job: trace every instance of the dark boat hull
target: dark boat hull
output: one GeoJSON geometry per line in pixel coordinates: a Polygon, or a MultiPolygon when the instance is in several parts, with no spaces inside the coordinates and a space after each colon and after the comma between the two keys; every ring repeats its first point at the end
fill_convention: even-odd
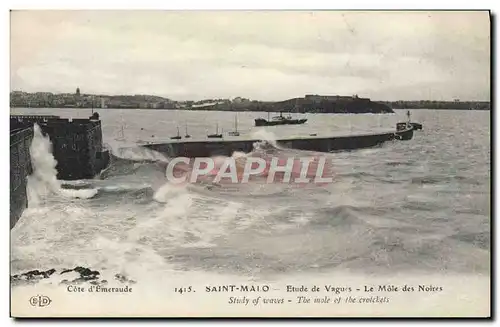
{"type": "Polygon", "coordinates": [[[308,120],[306,119],[298,119],[284,120],[272,121],[268,121],[264,119],[258,118],[260,119],[255,119],[255,126],[267,126],[286,125],[294,125],[303,124],[308,120]]]}
{"type": "Polygon", "coordinates": [[[422,130],[422,124],[418,123],[415,123],[411,122],[410,124],[412,125],[414,130],[422,130]]]}

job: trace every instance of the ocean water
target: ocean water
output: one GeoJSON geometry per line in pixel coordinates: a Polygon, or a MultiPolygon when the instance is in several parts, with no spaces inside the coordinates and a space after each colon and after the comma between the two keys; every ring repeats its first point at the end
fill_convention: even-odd
{"type": "MultiPolygon", "coordinates": [[[[177,134],[177,126],[183,136],[186,128],[195,140],[215,131],[216,125],[225,131],[232,130],[236,114],[231,112],[131,110],[99,110],[103,126],[104,141],[117,158],[109,169],[95,179],[69,182],[54,180],[54,162],[50,155],[50,143],[40,136],[35,137],[33,146],[35,174],[29,181],[30,205],[11,232],[11,275],[31,270],[63,269],[84,266],[99,271],[110,279],[117,273],[124,274],[152,293],[172,291],[174,281],[187,285],[220,284],[232,280],[276,283],[279,290],[284,279],[304,282],[358,279],[365,281],[371,278],[397,278],[402,283],[420,276],[432,276],[443,283],[453,277],[457,286],[473,278],[479,278],[482,287],[476,297],[490,297],[483,291],[489,288],[491,199],[490,180],[490,111],[418,110],[412,111],[412,120],[423,124],[423,130],[415,132],[412,141],[390,142],[376,148],[347,152],[324,154],[333,162],[334,182],[328,185],[297,188],[287,184],[241,185],[232,189],[207,189],[199,185],[172,185],[166,182],[163,162],[169,160],[163,155],[139,147],[145,142],[159,142],[177,134]]],[[[305,125],[253,128],[253,119],[263,114],[252,112],[237,113],[238,129],[243,136],[264,135],[268,139],[313,133],[323,135],[356,133],[395,128],[396,122],[405,120],[406,111],[397,110],[395,114],[365,115],[303,114],[309,119],[305,125]]],[[[73,109],[15,109],[11,113],[55,114],[65,117],[88,117],[91,110],[73,109]]],[[[300,155],[301,151],[276,149],[281,156],[300,155]]]]}

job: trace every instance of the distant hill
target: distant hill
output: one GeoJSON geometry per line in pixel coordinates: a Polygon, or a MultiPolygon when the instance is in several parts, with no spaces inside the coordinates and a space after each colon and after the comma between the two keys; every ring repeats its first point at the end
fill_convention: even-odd
{"type": "Polygon", "coordinates": [[[249,101],[251,100],[239,102],[225,102],[199,108],[190,107],[191,110],[212,110],[235,111],[292,112],[307,113],[305,112],[318,113],[393,113],[393,110],[385,104],[374,102],[367,98],[361,98],[354,96],[329,96],[307,95],[302,98],[294,98],[283,101],[275,102],[249,101]]]}

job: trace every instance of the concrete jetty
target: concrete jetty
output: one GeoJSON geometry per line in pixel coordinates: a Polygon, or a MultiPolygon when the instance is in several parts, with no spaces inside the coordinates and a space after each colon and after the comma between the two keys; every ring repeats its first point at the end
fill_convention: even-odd
{"type": "MultiPolygon", "coordinates": [[[[413,136],[414,126],[406,123],[397,123],[396,130],[387,132],[325,137],[315,136],[278,139],[276,143],[281,147],[302,150],[324,152],[345,151],[373,147],[392,140],[410,140],[413,136]]],[[[229,140],[225,139],[173,141],[164,143],[149,143],[142,146],[165,154],[169,157],[186,157],[190,158],[199,157],[208,157],[218,155],[229,156],[236,151],[247,153],[252,151],[255,143],[261,141],[260,139],[236,139],[234,138],[229,140]]]]}

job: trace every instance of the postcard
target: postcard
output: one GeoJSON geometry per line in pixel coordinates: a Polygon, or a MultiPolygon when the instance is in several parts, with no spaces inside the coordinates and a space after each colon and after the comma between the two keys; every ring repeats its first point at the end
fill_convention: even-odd
{"type": "Polygon", "coordinates": [[[217,317],[286,318],[491,317],[491,19],[489,11],[314,11],[47,10],[12,10],[10,56],[10,317],[217,317]]]}

